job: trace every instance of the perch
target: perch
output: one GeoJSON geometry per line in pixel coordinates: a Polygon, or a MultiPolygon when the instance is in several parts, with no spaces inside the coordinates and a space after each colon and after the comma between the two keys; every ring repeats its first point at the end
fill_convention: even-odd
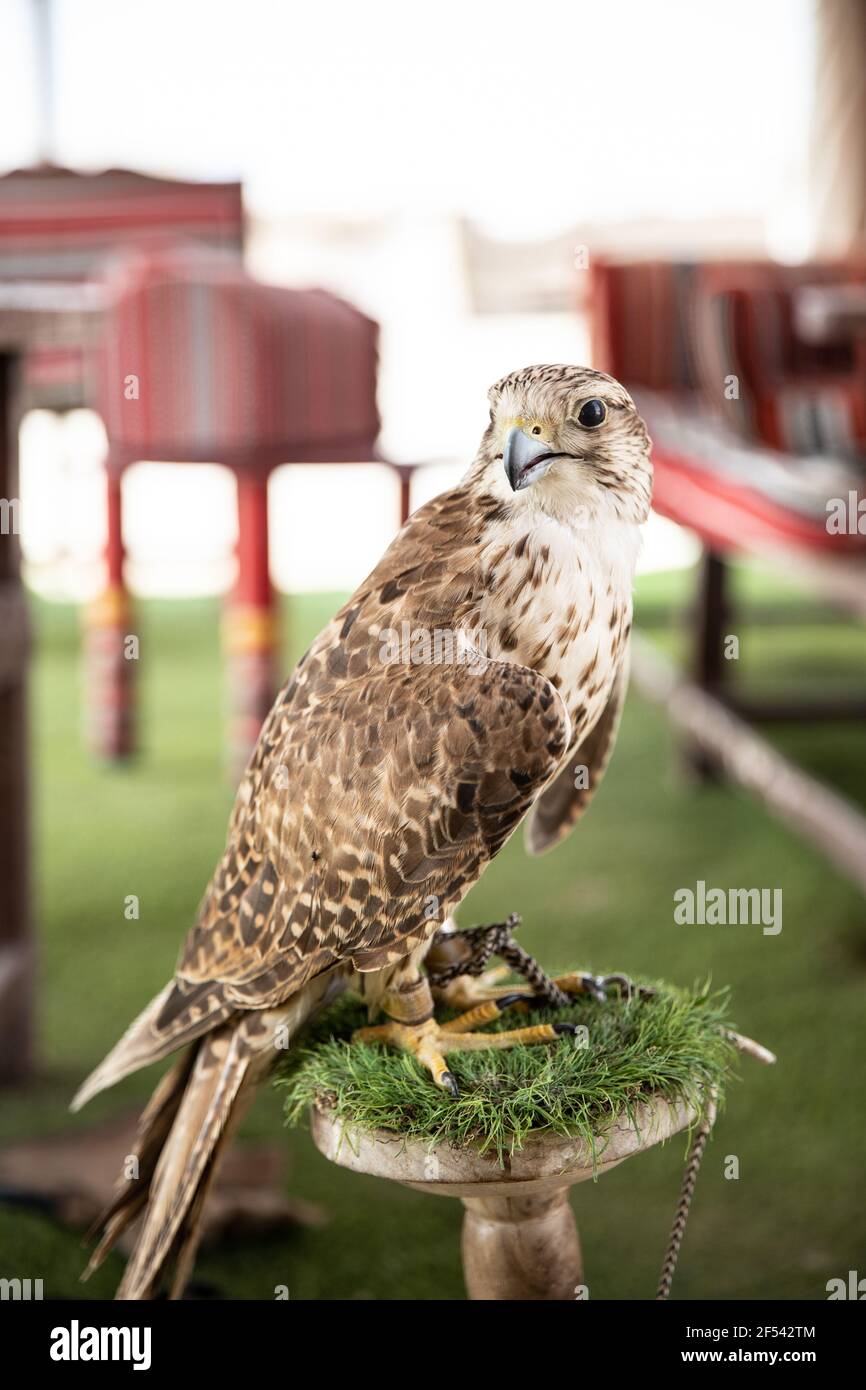
{"type": "Polygon", "coordinates": [[[421,1139],[407,1140],[384,1131],[369,1133],[341,1123],[326,1107],[314,1106],[310,1114],[313,1139],[322,1154],[343,1168],[401,1183],[422,1192],[461,1199],[464,1208],[462,1254],[466,1288],[471,1300],[563,1300],[579,1298],[584,1281],[580,1241],[569,1199],[570,1188],[689,1127],[698,1118],[694,1108],[658,1098],[634,1107],[634,1123],[622,1112],[597,1140],[596,1167],[588,1142],[547,1132],[532,1137],[501,1164],[494,1153],[440,1143],[432,1148],[421,1139]]]}

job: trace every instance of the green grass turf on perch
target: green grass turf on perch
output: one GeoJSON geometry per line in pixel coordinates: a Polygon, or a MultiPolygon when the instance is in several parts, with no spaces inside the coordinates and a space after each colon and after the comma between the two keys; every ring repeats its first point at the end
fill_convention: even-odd
{"type": "Polygon", "coordinates": [[[298,1046],[289,1052],[274,1084],[283,1089],[287,1123],[298,1124],[313,1103],[327,1104],[337,1121],[365,1131],[384,1130],[415,1140],[496,1150],[498,1158],[520,1147],[530,1133],[543,1130],[593,1141],[611,1119],[624,1112],[631,1118],[635,1104],[653,1097],[690,1104],[702,1114],[712,1093],[720,1104],[736,1050],[721,1030],[729,1027],[726,993],[698,987],[689,992],[650,981],[659,992],[651,998],[610,998],[605,1004],[582,996],[562,1010],[541,1009],[524,1016],[509,1012],[487,1027],[493,1032],[520,1024],[565,1021],[586,1025],[586,1039],[566,1037],[551,1045],[519,1046],[503,1051],[449,1053],[449,1063],[461,1090],[456,1101],[432,1084],[426,1071],[409,1056],[378,1044],[348,1043],[352,1030],[367,1023],[366,1011],[356,1000],[343,1000],[319,1019],[298,1046]]]}

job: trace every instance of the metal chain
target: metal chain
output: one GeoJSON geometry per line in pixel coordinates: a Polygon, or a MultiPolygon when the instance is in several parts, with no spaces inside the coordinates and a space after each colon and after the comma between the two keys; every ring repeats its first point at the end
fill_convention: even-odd
{"type": "Polygon", "coordinates": [[[543,970],[535,959],[514,941],[512,939],[497,952],[512,969],[526,979],[532,988],[535,996],[550,1007],[557,1008],[566,1007],[571,1001],[569,995],[556,984],[543,970]]]}
{"type": "Polygon", "coordinates": [[[716,1111],[714,1098],[711,1098],[708,1110],[700,1125],[692,1146],[686,1166],[680,1191],[679,1200],[662,1268],[655,1301],[665,1301],[669,1296],[695,1189],[697,1179],[707,1142],[715,1120],[716,1111]]]}
{"type": "Polygon", "coordinates": [[[446,941],[458,934],[470,949],[469,958],[434,972],[428,969],[428,976],[432,987],[442,987],[462,975],[478,976],[485,970],[492,956],[498,955],[517,973],[523,976],[530,985],[539,1002],[555,1008],[565,1007],[571,1000],[543,970],[536,960],[515,941],[513,934],[522,921],[519,914],[511,913],[506,921],[454,932],[441,930],[433,937],[433,942],[446,941]]]}
{"type": "Polygon", "coordinates": [[[493,954],[498,954],[498,947],[507,943],[512,933],[521,922],[520,914],[512,913],[505,922],[465,929],[451,930],[441,929],[433,936],[432,945],[450,941],[457,936],[470,948],[470,957],[435,972],[428,969],[428,976],[433,987],[442,987],[462,975],[477,976],[483,972],[493,954]]]}

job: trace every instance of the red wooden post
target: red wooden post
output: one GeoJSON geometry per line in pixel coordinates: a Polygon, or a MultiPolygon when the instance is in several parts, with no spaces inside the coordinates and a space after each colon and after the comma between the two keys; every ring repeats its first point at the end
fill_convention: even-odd
{"type": "Polygon", "coordinates": [[[234,779],[242,773],[278,689],[278,618],[275,593],[270,579],[268,529],[268,477],[237,473],[238,521],[237,580],[225,614],[224,635],[229,713],[228,757],[230,773],[234,779]]]}
{"type": "Polygon", "coordinates": [[[399,523],[401,527],[406,521],[411,513],[411,485],[414,469],[406,466],[398,466],[397,470],[400,482],[400,508],[399,523]]]}
{"type": "Polygon", "coordinates": [[[109,472],[106,479],[107,515],[107,535],[105,551],[106,583],[103,592],[86,610],[84,621],[85,703],[85,735],[92,752],[107,760],[122,760],[135,752],[134,707],[134,685],[138,653],[132,626],[132,605],[125,585],[121,480],[118,474],[109,472]]]}

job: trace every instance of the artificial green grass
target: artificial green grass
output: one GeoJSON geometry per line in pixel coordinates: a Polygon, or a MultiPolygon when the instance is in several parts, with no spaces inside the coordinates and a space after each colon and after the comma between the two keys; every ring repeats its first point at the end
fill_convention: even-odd
{"type": "Polygon", "coordinates": [[[638,1130],[637,1104],[656,1098],[683,1103],[701,1115],[713,1094],[721,1100],[735,1050],[722,1031],[728,1024],[725,996],[705,989],[686,991],[658,985],[654,997],[610,998],[604,1003],[581,996],[561,1010],[537,1009],[525,1014],[506,1013],[484,1030],[493,1033],[513,1027],[551,1022],[575,1023],[586,1032],[549,1044],[447,1054],[460,1093],[456,1100],[432,1084],[429,1074],[410,1056],[378,1043],[349,1042],[352,1031],[366,1022],[364,1007],[346,999],[319,1020],[305,1042],[288,1055],[276,1083],[283,1091],[287,1123],[298,1124],[312,1104],[325,1104],[337,1122],[366,1132],[386,1131],[406,1139],[495,1152],[500,1162],[537,1132],[579,1137],[589,1144],[595,1163],[598,1138],[612,1120],[625,1115],[638,1130]]]}
{"type": "MultiPolygon", "coordinates": [[[[544,859],[529,860],[517,835],[478,882],[460,913],[461,926],[523,913],[519,939],[549,970],[569,963],[686,983],[707,977],[731,988],[739,1027],[778,1053],[778,1065],[769,1069],[744,1058],[706,1155],[675,1286],[676,1298],[826,1298],[826,1280],[864,1266],[866,1134],[855,1093],[862,1066],[866,1004],[866,911],[859,892],[751,799],[725,784],[696,787],[681,778],[665,713],[631,693],[606,781],[575,834],[544,859]],[[677,926],[672,919],[672,893],[699,878],[717,886],[782,886],[785,927],[773,938],[752,927],[677,926]]],[[[81,1129],[143,1104],[164,1067],[137,1073],[72,1117],[66,1109],[76,1087],[168,977],[222,845],[232,796],[222,765],[222,694],[216,601],[140,604],[142,751],[133,765],[116,769],[93,764],[81,744],[77,610],[34,601],[35,649],[32,709],[34,777],[34,928],[38,946],[38,1067],[31,1084],[0,1095],[0,1141],[81,1129]],[[140,920],[124,918],[124,898],[140,895],[140,920]]],[[[264,1088],[240,1137],[279,1143],[286,1152],[288,1190],[325,1208],[327,1226],[203,1251],[196,1272],[229,1299],[272,1298],[275,1284],[288,1284],[292,1299],[460,1299],[460,1206],[328,1164],[303,1131],[285,1132],[280,1092],[264,1088]]],[[[592,1298],[643,1298],[654,1286],[680,1179],[684,1142],[657,1147],[574,1192],[592,1298]]],[[[835,619],[788,586],[766,584],[750,571],[735,575],[735,590],[749,601],[731,628],[741,635],[741,659],[732,675],[747,688],[857,685],[866,666],[866,628],[835,619]]],[[[123,1264],[114,1254],[86,1286],[77,1282],[85,1257],[79,1237],[40,1212],[0,1203],[0,1275],[44,1277],[46,1298],[106,1298],[116,1286],[123,1264]]],[[[768,737],[866,804],[866,729],[854,723],[768,729],[768,737]]],[[[675,619],[692,591],[691,575],[648,576],[637,583],[638,621],[674,652],[683,650],[675,619]]],[[[338,594],[291,599],[283,608],[288,665],[342,601],[338,594]]]]}

